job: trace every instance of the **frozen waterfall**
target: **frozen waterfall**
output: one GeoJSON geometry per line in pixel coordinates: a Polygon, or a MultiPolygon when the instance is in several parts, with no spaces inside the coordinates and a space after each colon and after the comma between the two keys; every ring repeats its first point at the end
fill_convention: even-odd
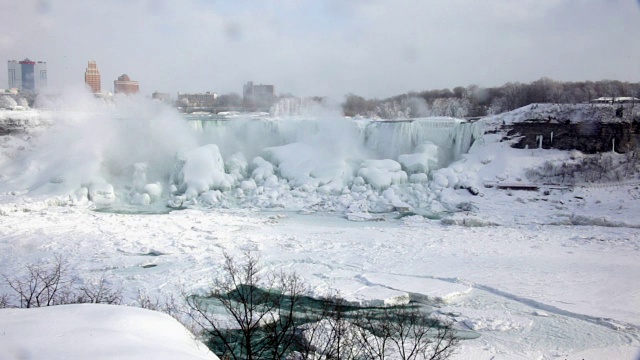
{"type": "MultiPolygon", "coordinates": [[[[88,101],[90,111],[52,112],[52,125],[33,141],[32,148],[0,164],[3,180],[0,191],[32,195],[61,196],[55,201],[107,205],[117,203],[143,205],[166,203],[174,207],[191,205],[314,208],[388,211],[395,207],[420,206],[430,200],[429,195],[434,189],[464,187],[465,177],[446,167],[462,157],[482,134],[481,126],[460,119],[441,117],[396,121],[345,118],[337,116],[275,117],[267,114],[183,115],[163,105],[121,98],[120,103],[106,106],[88,101]]],[[[291,113],[300,104],[282,104],[291,113]]]]}

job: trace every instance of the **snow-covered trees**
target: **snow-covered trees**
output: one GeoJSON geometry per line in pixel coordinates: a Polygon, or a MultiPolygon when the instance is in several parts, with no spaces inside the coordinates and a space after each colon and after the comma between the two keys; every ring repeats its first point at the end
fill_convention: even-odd
{"type": "Polygon", "coordinates": [[[392,97],[384,100],[368,99],[352,94],[347,96],[343,105],[343,112],[348,116],[358,115],[388,119],[398,119],[410,117],[439,116],[466,117],[484,116],[508,111],[534,103],[577,103],[588,102],[599,97],[640,97],[640,83],[633,83],[609,80],[593,82],[562,82],[544,77],[529,84],[514,82],[510,82],[499,87],[483,88],[476,85],[471,85],[465,88],[460,86],[456,87],[452,91],[448,89],[413,92],[392,97]],[[416,111],[415,100],[423,101],[422,110],[416,111]]]}

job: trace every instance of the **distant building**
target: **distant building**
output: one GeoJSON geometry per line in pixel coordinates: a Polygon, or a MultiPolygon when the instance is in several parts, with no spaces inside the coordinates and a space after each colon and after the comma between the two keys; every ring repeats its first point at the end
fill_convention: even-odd
{"type": "Polygon", "coordinates": [[[168,102],[171,101],[171,95],[168,93],[162,93],[155,91],[152,95],[152,99],[168,102]]]}
{"type": "Polygon", "coordinates": [[[91,89],[94,94],[101,93],[101,77],[95,61],[91,60],[88,64],[87,68],[85,72],[85,82],[91,89]]]}
{"type": "Polygon", "coordinates": [[[276,101],[275,90],[275,85],[264,85],[262,84],[256,85],[252,82],[247,82],[243,87],[243,104],[245,108],[254,109],[267,109],[276,101]]]}
{"type": "Polygon", "coordinates": [[[178,103],[192,107],[213,107],[218,96],[218,93],[209,92],[204,93],[178,93],[177,97],[178,103]]]}
{"type": "Polygon", "coordinates": [[[118,79],[114,81],[114,94],[135,94],[139,92],[139,85],[138,81],[132,81],[127,74],[122,74],[118,79]]]}
{"type": "Polygon", "coordinates": [[[21,91],[36,93],[47,87],[47,69],[46,62],[40,61],[32,61],[27,58],[22,61],[16,61],[14,60],[8,61],[8,88],[16,88],[21,91]]]}

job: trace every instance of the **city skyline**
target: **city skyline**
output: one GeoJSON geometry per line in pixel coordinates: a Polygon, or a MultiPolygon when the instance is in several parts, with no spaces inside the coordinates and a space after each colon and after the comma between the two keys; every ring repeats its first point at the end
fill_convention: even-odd
{"type": "MultiPolygon", "coordinates": [[[[0,18],[6,29],[0,37],[0,50],[7,59],[29,57],[47,60],[49,70],[49,88],[62,89],[81,85],[75,80],[90,58],[98,62],[103,79],[115,79],[125,71],[141,83],[140,93],[165,92],[204,92],[213,89],[219,93],[240,93],[246,81],[278,85],[278,91],[305,96],[326,95],[338,100],[348,93],[381,98],[407,92],[469,85],[494,86],[510,82],[528,82],[544,77],[564,81],[603,80],[640,81],[640,48],[633,42],[640,34],[636,21],[640,16],[638,1],[625,0],[563,1],[536,1],[479,3],[471,0],[393,3],[389,1],[342,2],[338,1],[256,2],[242,1],[227,3],[204,0],[189,0],[179,4],[168,2],[101,2],[92,0],[76,4],[43,0],[26,0],[5,5],[0,18]]],[[[6,73],[1,73],[0,82],[7,84],[6,73]]]]}

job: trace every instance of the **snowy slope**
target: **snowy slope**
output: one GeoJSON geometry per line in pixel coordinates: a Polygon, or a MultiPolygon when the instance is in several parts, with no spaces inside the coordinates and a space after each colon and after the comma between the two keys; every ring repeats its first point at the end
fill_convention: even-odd
{"type": "Polygon", "coordinates": [[[182,325],[168,315],[134,307],[90,304],[66,305],[29,309],[0,309],[0,359],[55,359],[79,360],[92,359],[96,360],[107,359],[168,359],[213,360],[218,358],[207,349],[205,345],[196,340],[182,325]]]}

